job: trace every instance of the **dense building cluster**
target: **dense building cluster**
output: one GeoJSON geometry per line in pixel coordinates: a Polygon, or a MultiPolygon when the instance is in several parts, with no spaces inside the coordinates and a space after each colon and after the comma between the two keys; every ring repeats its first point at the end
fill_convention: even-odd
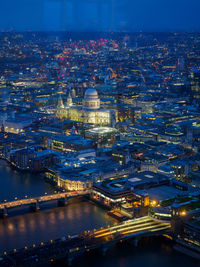
{"type": "MultiPolygon", "coordinates": [[[[200,210],[200,65],[200,35],[193,33],[132,34],[128,36],[110,35],[100,38],[95,36],[93,40],[79,40],[74,36],[73,40],[67,36],[59,36],[28,33],[24,34],[2,33],[0,39],[2,44],[0,48],[0,150],[1,156],[17,168],[30,171],[44,171],[46,177],[61,190],[78,190],[91,189],[93,200],[113,210],[113,214],[122,214],[127,217],[140,216],[149,212],[156,218],[169,220],[174,220],[174,230],[182,235],[184,230],[178,228],[180,216],[192,213],[193,217],[182,221],[187,233],[187,239],[194,243],[195,236],[188,233],[193,231],[189,224],[190,220],[198,221],[200,210]]],[[[199,240],[194,244],[200,246],[199,240]]]]}

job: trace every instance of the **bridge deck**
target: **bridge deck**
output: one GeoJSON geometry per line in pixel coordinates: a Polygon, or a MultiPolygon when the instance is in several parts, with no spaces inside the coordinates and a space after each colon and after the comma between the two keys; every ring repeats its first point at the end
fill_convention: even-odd
{"type": "Polygon", "coordinates": [[[37,266],[39,264],[49,262],[50,259],[55,259],[68,257],[72,257],[83,253],[88,250],[98,248],[103,248],[111,245],[118,242],[120,240],[125,240],[130,239],[136,237],[145,236],[168,233],[171,227],[170,223],[157,221],[147,216],[133,220],[129,220],[110,227],[98,229],[99,230],[86,231],[80,234],[73,237],[68,236],[64,239],[60,239],[42,244],[36,247],[28,248],[13,252],[7,253],[2,256],[4,260],[1,262],[2,266],[10,266],[5,264],[14,263],[14,266],[26,266],[27,263],[37,266]]]}
{"type": "Polygon", "coordinates": [[[39,197],[27,198],[13,201],[2,203],[0,205],[0,209],[17,207],[18,206],[33,204],[39,202],[39,203],[44,202],[50,201],[53,200],[57,200],[63,198],[76,197],[85,195],[89,193],[88,191],[78,191],[74,192],[65,192],[48,195],[40,196],[39,197]]]}
{"type": "Polygon", "coordinates": [[[170,224],[165,222],[161,222],[151,219],[153,218],[147,217],[143,217],[142,219],[134,220],[130,220],[125,222],[125,223],[115,226],[111,227],[108,229],[98,230],[94,232],[94,237],[97,238],[109,238],[113,236],[113,235],[117,235],[123,237],[127,235],[139,233],[144,232],[154,232],[160,230],[168,229],[170,226],[170,224]]]}

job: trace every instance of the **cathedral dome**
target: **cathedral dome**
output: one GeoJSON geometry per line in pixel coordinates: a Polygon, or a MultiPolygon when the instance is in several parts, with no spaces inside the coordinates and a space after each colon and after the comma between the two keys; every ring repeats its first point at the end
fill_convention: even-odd
{"type": "Polygon", "coordinates": [[[92,88],[91,89],[87,89],[85,92],[84,98],[98,98],[98,94],[96,89],[92,88]]]}
{"type": "Polygon", "coordinates": [[[97,90],[93,88],[89,89],[88,88],[85,92],[83,103],[83,107],[89,109],[99,109],[100,107],[100,100],[98,96],[97,90]]]}

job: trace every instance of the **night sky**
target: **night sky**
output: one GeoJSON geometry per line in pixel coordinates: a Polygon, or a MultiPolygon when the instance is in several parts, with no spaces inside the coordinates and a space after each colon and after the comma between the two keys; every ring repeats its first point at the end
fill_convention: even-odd
{"type": "Polygon", "coordinates": [[[15,30],[19,31],[30,30],[64,30],[87,31],[104,31],[106,30],[121,31],[200,31],[200,0],[113,0],[114,4],[113,10],[111,7],[112,0],[4,0],[0,0],[0,30],[15,30]],[[99,3],[102,2],[101,9],[99,3]],[[64,1],[66,2],[64,7],[64,1]]]}

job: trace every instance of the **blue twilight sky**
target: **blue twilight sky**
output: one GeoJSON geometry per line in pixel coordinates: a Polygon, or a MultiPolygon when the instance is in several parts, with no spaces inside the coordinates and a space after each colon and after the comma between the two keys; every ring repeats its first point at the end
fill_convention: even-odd
{"type": "Polygon", "coordinates": [[[49,30],[74,30],[78,31],[95,30],[111,30],[118,31],[118,30],[145,31],[200,31],[200,0],[0,0],[0,30],[49,30]]]}

